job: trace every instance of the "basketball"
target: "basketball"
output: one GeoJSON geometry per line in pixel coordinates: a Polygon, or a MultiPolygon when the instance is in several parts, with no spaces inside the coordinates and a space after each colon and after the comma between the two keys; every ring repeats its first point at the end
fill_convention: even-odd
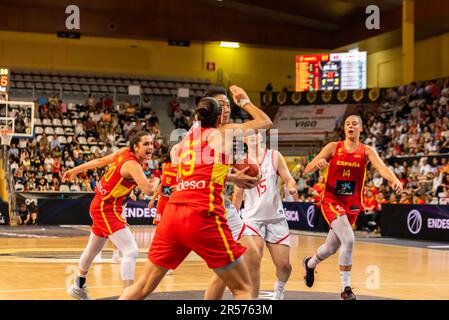
{"type": "Polygon", "coordinates": [[[249,163],[248,159],[246,159],[242,162],[244,163],[233,164],[233,167],[237,170],[242,170],[248,167],[250,168],[244,173],[247,175],[252,177],[256,177],[258,175],[259,171],[259,167],[257,164],[253,163],[249,163]]]}

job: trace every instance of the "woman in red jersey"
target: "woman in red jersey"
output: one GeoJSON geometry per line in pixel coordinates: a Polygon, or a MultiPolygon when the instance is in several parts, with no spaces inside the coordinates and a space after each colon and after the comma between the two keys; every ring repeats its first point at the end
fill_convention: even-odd
{"type": "Polygon", "coordinates": [[[153,223],[157,225],[161,219],[163,212],[172,192],[172,188],[176,185],[177,177],[177,166],[171,162],[170,157],[170,153],[168,153],[166,158],[163,162],[162,169],[161,183],[160,184],[148,205],[148,208],[153,208],[156,198],[159,197],[158,202],[156,208],[156,214],[154,218],[153,223]]]}
{"type": "Polygon", "coordinates": [[[402,184],[390,169],[383,162],[375,149],[360,142],[360,134],[362,130],[362,119],[356,115],[351,115],[346,118],[344,125],[345,133],[345,140],[327,144],[321,151],[306,167],[304,174],[309,174],[317,170],[324,170],[325,185],[321,200],[321,207],[322,213],[331,228],[324,244],[320,246],[313,257],[306,257],[303,263],[306,273],[304,277],[307,286],[312,287],[314,280],[314,272],[317,264],[335,253],[340,247],[339,261],[342,289],[341,300],[355,300],[356,298],[350,286],[350,273],[352,266],[352,255],[354,240],[353,226],[360,211],[364,210],[363,203],[363,190],[367,165],[369,160],[382,177],[390,182],[397,193],[402,193],[402,184]]]}
{"type": "Polygon", "coordinates": [[[94,258],[102,249],[108,238],[113,242],[123,255],[121,263],[121,277],[126,288],[134,282],[136,260],[138,255],[138,248],[133,236],[125,220],[121,217],[123,201],[137,185],[145,193],[150,195],[154,193],[155,186],[147,180],[142,167],[152,157],[153,147],[152,137],[145,131],[138,131],[134,129],[129,132],[129,147],[124,147],[110,155],[84,163],[66,172],[63,177],[63,181],[70,180],[80,173],[95,168],[109,165],[109,168],[95,188],[95,196],[91,203],[89,211],[93,221],[92,228],[88,243],[80,258],[78,275],[74,283],[68,290],[69,295],[77,299],[88,300],[86,277],[90,266],[94,258]]]}
{"type": "Polygon", "coordinates": [[[233,151],[233,138],[234,130],[240,130],[245,135],[253,134],[256,129],[268,129],[273,124],[268,116],[251,103],[244,90],[236,86],[231,86],[230,89],[237,104],[251,115],[254,119],[243,124],[226,124],[222,126],[223,119],[221,104],[215,99],[210,97],[201,99],[195,111],[195,117],[197,121],[181,142],[178,152],[178,177],[177,186],[165,208],[163,219],[159,223],[148,256],[148,260],[142,275],[135,284],[126,289],[119,299],[143,299],[154,290],[169,269],[175,269],[187,256],[192,251],[196,252],[223,281],[231,291],[236,299],[251,299],[251,289],[248,271],[240,261],[245,248],[235,242],[226,220],[224,203],[222,194],[229,170],[230,157],[233,151]]]}

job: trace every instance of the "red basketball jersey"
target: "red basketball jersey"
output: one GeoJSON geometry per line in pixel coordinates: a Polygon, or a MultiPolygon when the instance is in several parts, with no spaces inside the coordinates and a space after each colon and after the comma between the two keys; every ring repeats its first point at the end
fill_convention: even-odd
{"type": "Polygon", "coordinates": [[[323,174],[325,178],[325,187],[321,200],[341,204],[347,212],[356,213],[364,209],[363,202],[363,191],[365,180],[367,162],[366,160],[365,145],[361,143],[355,152],[351,153],[347,152],[342,141],[338,141],[335,152],[328,166],[325,170],[323,174]]]}
{"type": "Polygon", "coordinates": [[[194,207],[199,211],[207,211],[219,215],[224,215],[224,201],[222,196],[229,168],[222,154],[219,154],[208,145],[207,137],[210,133],[211,128],[202,128],[194,127],[186,136],[181,143],[178,153],[177,185],[176,190],[170,197],[169,203],[178,204],[182,204],[194,207]]]}
{"type": "Polygon", "coordinates": [[[135,154],[131,152],[129,148],[126,148],[119,152],[118,152],[109,168],[95,188],[95,197],[105,205],[112,204],[119,214],[122,210],[122,204],[126,196],[128,196],[137,184],[132,180],[125,179],[120,173],[121,168],[124,163],[131,160],[137,160],[135,154]]]}

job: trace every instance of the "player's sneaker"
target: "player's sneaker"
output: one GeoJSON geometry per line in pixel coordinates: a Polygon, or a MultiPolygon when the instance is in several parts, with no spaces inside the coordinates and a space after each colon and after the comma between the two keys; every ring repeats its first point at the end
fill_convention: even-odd
{"type": "Polygon", "coordinates": [[[355,295],[352,291],[352,288],[348,286],[347,286],[341,294],[341,300],[356,300],[356,296],[355,295]]]}
{"type": "Polygon", "coordinates": [[[307,264],[311,257],[305,257],[303,261],[303,266],[305,270],[305,274],[304,278],[306,286],[310,288],[311,287],[313,286],[314,282],[314,276],[315,268],[309,268],[307,264]]]}
{"type": "Polygon", "coordinates": [[[74,283],[67,291],[68,294],[72,297],[78,300],[90,300],[89,295],[88,297],[87,288],[85,284],[82,288],[80,288],[74,283]]]}
{"type": "Polygon", "coordinates": [[[173,273],[173,269],[168,269],[168,272],[167,270],[166,275],[172,275],[173,273]]]}
{"type": "Polygon", "coordinates": [[[274,292],[273,300],[284,300],[284,290],[282,289],[275,289],[274,292]]]}

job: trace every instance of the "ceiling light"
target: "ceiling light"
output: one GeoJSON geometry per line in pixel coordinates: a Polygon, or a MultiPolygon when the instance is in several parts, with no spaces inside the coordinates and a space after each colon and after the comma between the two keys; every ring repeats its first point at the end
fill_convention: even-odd
{"type": "Polygon", "coordinates": [[[240,46],[241,45],[237,42],[222,42],[224,41],[220,42],[220,47],[231,48],[239,48],[240,46]]]}

